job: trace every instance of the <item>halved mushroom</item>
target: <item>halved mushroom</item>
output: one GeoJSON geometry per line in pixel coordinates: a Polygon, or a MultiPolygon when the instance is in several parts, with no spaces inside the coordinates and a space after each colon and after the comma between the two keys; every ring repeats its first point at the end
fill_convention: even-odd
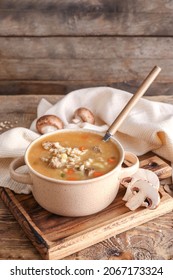
{"type": "Polygon", "coordinates": [[[136,210],[138,207],[143,206],[144,206],[150,209],[154,209],[159,205],[160,201],[160,196],[157,188],[150,183],[144,180],[139,180],[135,182],[131,188],[133,194],[134,191],[134,195],[127,200],[126,206],[131,210],[136,210]]]}
{"type": "Polygon", "coordinates": [[[62,129],[64,126],[62,120],[58,117],[54,115],[45,115],[41,117],[37,120],[36,124],[36,128],[37,130],[40,134],[44,134],[55,131],[55,130],[62,129]]]}
{"type": "Polygon", "coordinates": [[[123,198],[124,201],[127,201],[126,205],[130,210],[134,210],[138,208],[140,206],[149,207],[150,209],[154,209],[159,203],[160,202],[159,189],[160,184],[158,176],[153,172],[150,170],[139,168],[139,170],[131,177],[124,178],[121,182],[121,185],[125,186],[127,189],[125,194],[123,198]],[[150,198],[150,194],[152,197],[154,193],[155,195],[154,204],[150,201],[154,201],[150,198]],[[145,193],[142,192],[142,188],[144,192],[145,193]],[[147,196],[143,194],[147,194],[147,196]]]}
{"type": "Polygon", "coordinates": [[[71,120],[75,123],[79,122],[83,121],[81,122],[86,122],[92,124],[96,123],[95,122],[95,118],[92,112],[88,109],[84,107],[81,107],[79,108],[75,111],[73,120],[71,120]]]}

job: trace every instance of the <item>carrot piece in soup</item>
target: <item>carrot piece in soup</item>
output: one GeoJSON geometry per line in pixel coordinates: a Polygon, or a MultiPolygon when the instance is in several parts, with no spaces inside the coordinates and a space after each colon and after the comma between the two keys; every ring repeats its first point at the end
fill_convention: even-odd
{"type": "Polygon", "coordinates": [[[83,151],[87,149],[83,146],[80,146],[79,149],[81,151],[83,151]]]}
{"type": "Polygon", "coordinates": [[[74,173],[74,169],[73,168],[69,168],[67,171],[67,174],[70,175],[74,173]]]}
{"type": "Polygon", "coordinates": [[[75,177],[68,177],[67,180],[74,181],[78,179],[75,177]]]}
{"type": "Polygon", "coordinates": [[[93,173],[93,177],[98,177],[104,175],[104,173],[100,171],[96,171],[93,173]]]}
{"type": "Polygon", "coordinates": [[[110,157],[110,159],[109,157],[107,161],[110,163],[115,163],[116,161],[115,157],[110,157]]]}

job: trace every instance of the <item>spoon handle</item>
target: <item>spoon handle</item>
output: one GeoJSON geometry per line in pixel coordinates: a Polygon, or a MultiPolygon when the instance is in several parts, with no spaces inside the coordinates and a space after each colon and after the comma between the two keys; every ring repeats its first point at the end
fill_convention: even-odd
{"type": "Polygon", "coordinates": [[[111,125],[103,138],[104,141],[107,141],[118,129],[131,110],[136,104],[140,98],[141,97],[142,97],[152,83],[161,71],[161,68],[157,66],[155,66],[148,75],[142,83],[139,88],[126,105],[120,113],[115,120],[111,125]]]}

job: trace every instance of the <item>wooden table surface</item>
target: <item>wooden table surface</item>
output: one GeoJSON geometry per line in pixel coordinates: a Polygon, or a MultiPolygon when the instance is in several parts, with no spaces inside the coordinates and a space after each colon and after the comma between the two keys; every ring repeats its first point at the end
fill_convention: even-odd
{"type": "MultiPolygon", "coordinates": [[[[142,260],[147,259],[154,260],[163,259],[168,260],[173,259],[173,211],[167,214],[151,221],[136,227],[123,233],[116,235],[106,240],[67,257],[66,259],[76,260],[80,259],[91,260],[95,259],[116,260],[120,260],[137,259],[142,260]]],[[[41,257],[24,233],[12,215],[0,199],[0,238],[1,242],[0,251],[0,259],[41,259],[41,257]]],[[[62,97],[60,96],[51,95],[47,96],[35,95],[21,96],[4,96],[0,96],[0,113],[1,133],[6,130],[10,126],[20,126],[29,127],[30,123],[36,116],[36,111],[39,100],[43,97],[53,103],[54,103],[62,97]],[[4,128],[1,127],[4,123],[6,124],[4,128]]],[[[153,96],[145,97],[151,100],[159,101],[173,104],[173,96],[168,96],[153,96]]]]}

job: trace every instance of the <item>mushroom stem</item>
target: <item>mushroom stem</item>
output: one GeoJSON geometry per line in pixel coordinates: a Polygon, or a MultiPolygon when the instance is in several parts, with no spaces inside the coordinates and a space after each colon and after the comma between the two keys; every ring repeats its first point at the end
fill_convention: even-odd
{"type": "Polygon", "coordinates": [[[140,207],[143,203],[145,199],[142,195],[138,193],[139,194],[134,195],[129,199],[125,205],[131,210],[133,211],[140,207]]]}

